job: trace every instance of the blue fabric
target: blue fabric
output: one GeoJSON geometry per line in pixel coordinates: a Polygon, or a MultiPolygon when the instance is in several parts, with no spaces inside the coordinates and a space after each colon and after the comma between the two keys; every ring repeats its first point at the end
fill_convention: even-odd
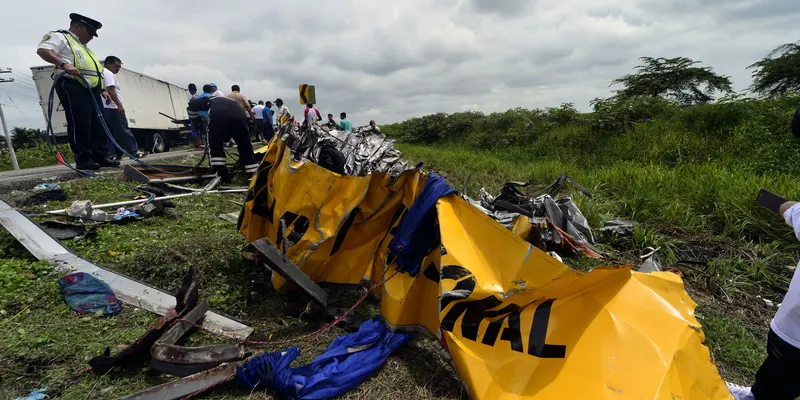
{"type": "Polygon", "coordinates": [[[253,358],[237,369],[237,380],[243,386],[251,390],[259,386],[267,386],[287,399],[308,400],[326,399],[340,396],[364,381],[367,377],[384,364],[388,356],[412,336],[408,333],[393,333],[388,330],[380,317],[376,317],[363,323],[357,332],[336,338],[329,346],[324,353],[307,365],[295,368],[289,366],[300,354],[300,350],[296,347],[283,352],[266,353],[253,358]]]}
{"type": "MultiPolygon", "coordinates": [[[[199,93],[197,96],[197,98],[203,98],[212,97],[212,94],[207,93],[203,92],[204,93],[199,93]]],[[[199,111],[199,115],[205,117],[209,118],[209,110],[201,111],[203,110],[199,111]]]]}
{"type": "Polygon", "coordinates": [[[45,388],[35,390],[31,392],[29,396],[23,397],[19,397],[15,399],[17,400],[43,400],[48,397],[46,393],[48,389],[47,387],[43,387],[45,388]]]}
{"type": "Polygon", "coordinates": [[[58,282],[63,294],[65,302],[74,310],[80,313],[93,314],[101,312],[103,316],[109,316],[114,315],[120,312],[122,308],[122,304],[116,297],[109,285],[103,281],[89,274],[81,272],[77,272],[63,277],[58,282]]]}
{"type": "Polygon", "coordinates": [[[273,121],[273,116],[274,112],[269,108],[265,107],[262,111],[262,114],[263,122],[266,126],[266,124],[272,125],[273,121]]]}
{"type": "Polygon", "coordinates": [[[435,228],[437,217],[435,207],[439,198],[455,192],[440,176],[430,173],[422,192],[416,199],[398,227],[389,245],[389,249],[396,258],[395,260],[398,272],[404,272],[416,277],[420,270],[420,265],[425,256],[429,253],[433,244],[438,240],[439,230],[435,228]]]}

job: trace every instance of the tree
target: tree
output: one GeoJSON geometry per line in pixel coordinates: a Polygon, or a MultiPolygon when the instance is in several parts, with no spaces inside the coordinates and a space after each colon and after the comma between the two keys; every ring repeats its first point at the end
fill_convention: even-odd
{"type": "Polygon", "coordinates": [[[37,133],[38,133],[38,130],[18,127],[14,127],[11,131],[12,137],[12,144],[15,149],[20,149],[24,148],[35,147],[41,140],[37,133]]]}
{"type": "Polygon", "coordinates": [[[753,82],[750,88],[752,92],[771,97],[783,95],[788,91],[800,90],[800,42],[784,44],[776,48],[763,59],[749,66],[748,69],[753,69],[753,82]]]}
{"type": "Polygon", "coordinates": [[[715,92],[732,92],[732,83],[729,77],[716,74],[711,67],[695,66],[701,63],[684,57],[672,58],[659,58],[643,57],[639,59],[644,63],[634,68],[636,73],[623,76],[613,81],[611,85],[623,85],[623,89],[617,91],[617,95],[626,97],[641,96],[664,97],[678,101],[681,105],[704,104],[713,101],[715,92]]]}

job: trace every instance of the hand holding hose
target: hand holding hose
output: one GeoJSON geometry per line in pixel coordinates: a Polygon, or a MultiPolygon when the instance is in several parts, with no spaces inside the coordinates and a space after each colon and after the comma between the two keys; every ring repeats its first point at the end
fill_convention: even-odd
{"type": "Polygon", "coordinates": [[[80,71],[73,65],[69,63],[64,63],[63,68],[67,73],[71,75],[76,76],[80,75],[80,71]]]}

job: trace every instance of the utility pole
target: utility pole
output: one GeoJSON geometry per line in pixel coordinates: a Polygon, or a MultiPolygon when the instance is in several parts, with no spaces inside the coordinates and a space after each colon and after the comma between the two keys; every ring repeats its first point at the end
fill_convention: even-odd
{"type": "MultiPolygon", "coordinates": [[[[2,107],[2,103],[0,103],[0,120],[4,133],[8,151],[9,151],[11,160],[14,170],[20,170],[19,166],[13,146],[10,134],[7,127],[2,107]]],[[[5,83],[14,82],[14,78],[0,78],[0,83],[5,83]]],[[[0,70],[0,74],[7,73],[11,73],[10,68],[5,70],[0,70]]]]}

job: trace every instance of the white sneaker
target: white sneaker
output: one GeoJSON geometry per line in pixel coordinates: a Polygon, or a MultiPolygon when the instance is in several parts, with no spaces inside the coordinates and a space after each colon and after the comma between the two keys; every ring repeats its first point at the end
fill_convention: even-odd
{"type": "Polygon", "coordinates": [[[736,400],[756,400],[752,393],[750,387],[745,387],[731,383],[727,383],[728,388],[730,392],[736,400]]]}

